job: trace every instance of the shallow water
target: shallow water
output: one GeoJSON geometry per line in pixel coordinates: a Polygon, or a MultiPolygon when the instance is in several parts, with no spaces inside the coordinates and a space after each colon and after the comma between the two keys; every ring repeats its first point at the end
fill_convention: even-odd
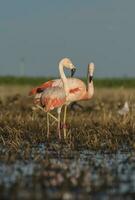
{"type": "MultiPolygon", "coordinates": [[[[58,149],[54,146],[50,148],[46,148],[45,144],[39,144],[38,146],[34,146],[30,148],[30,153],[28,158],[24,160],[23,155],[24,153],[21,147],[17,154],[16,159],[13,159],[12,162],[8,159],[4,161],[0,161],[0,199],[47,199],[61,199],[65,200],[72,199],[99,199],[103,200],[110,199],[134,199],[135,195],[135,152],[125,152],[119,151],[115,154],[110,154],[98,152],[87,150],[76,151],[72,151],[68,148],[58,149]]],[[[1,147],[0,150],[1,155],[6,155],[7,149],[1,147]]]]}

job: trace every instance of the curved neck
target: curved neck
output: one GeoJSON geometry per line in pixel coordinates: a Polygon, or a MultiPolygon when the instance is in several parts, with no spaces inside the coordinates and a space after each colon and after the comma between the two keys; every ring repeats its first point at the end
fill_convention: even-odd
{"type": "Polygon", "coordinates": [[[63,85],[66,95],[68,95],[68,93],[69,89],[68,91],[67,79],[65,75],[63,67],[64,69],[64,66],[63,65],[60,61],[59,65],[59,69],[60,77],[63,83],[63,85]]]}
{"type": "Polygon", "coordinates": [[[89,99],[93,96],[94,92],[94,89],[93,80],[91,80],[90,75],[89,69],[88,68],[87,77],[87,98],[89,99]]]}

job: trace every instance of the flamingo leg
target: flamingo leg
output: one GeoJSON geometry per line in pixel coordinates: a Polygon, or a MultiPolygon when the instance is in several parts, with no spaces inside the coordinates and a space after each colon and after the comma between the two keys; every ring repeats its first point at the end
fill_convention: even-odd
{"type": "Polygon", "coordinates": [[[60,106],[57,110],[58,116],[58,132],[59,138],[61,141],[61,136],[60,123],[61,110],[61,108],[60,106]]]}
{"type": "Polygon", "coordinates": [[[47,111],[47,137],[48,139],[50,134],[49,123],[49,113],[47,111]]]}
{"type": "Polygon", "coordinates": [[[48,111],[48,115],[49,115],[58,122],[58,119],[53,115],[49,112],[48,111]]]}
{"type": "Polygon", "coordinates": [[[54,125],[56,121],[53,121],[51,124],[52,127],[54,125]]]}
{"type": "MultiPolygon", "coordinates": [[[[53,115],[49,112],[47,112],[47,138],[49,138],[50,133],[50,129],[49,125],[50,127],[49,115],[51,117],[58,122],[59,126],[60,127],[60,119],[58,119],[53,115]]],[[[41,106],[37,105],[38,108],[44,111],[45,111],[41,106]]],[[[59,137],[61,137],[60,132],[59,130],[59,137]]],[[[60,111],[61,113],[61,108],[60,111]]],[[[59,115],[59,117],[60,117],[60,116],[59,115]]],[[[59,128],[59,129],[60,129],[60,128],[59,128]]]]}
{"type": "Polygon", "coordinates": [[[36,107],[44,111],[44,110],[40,105],[36,105],[36,107]]]}
{"type": "MultiPolygon", "coordinates": [[[[57,121],[59,120],[53,115],[49,112],[48,111],[48,115],[49,115],[54,119],[57,121]]],[[[44,108],[40,107],[42,106],[36,105],[38,108],[44,111],[45,111],[44,108]]]]}
{"type": "Polygon", "coordinates": [[[65,105],[64,112],[63,124],[64,138],[65,140],[66,138],[67,135],[66,134],[66,117],[67,109],[67,105],[65,105]]]}

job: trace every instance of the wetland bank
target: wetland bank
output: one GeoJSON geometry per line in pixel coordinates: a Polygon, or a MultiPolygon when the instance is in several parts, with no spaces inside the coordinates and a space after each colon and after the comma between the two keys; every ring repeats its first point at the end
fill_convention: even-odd
{"type": "Polygon", "coordinates": [[[73,110],[69,107],[67,118],[69,125],[67,140],[59,142],[56,131],[56,123],[51,128],[51,136],[48,142],[46,135],[46,114],[42,111],[33,109],[32,99],[27,96],[31,86],[4,85],[0,87],[1,96],[0,103],[0,194],[0,199],[91,199],[135,199],[135,90],[133,89],[120,87],[116,88],[96,88],[94,98],[86,102],[79,102],[82,106],[82,110],[73,110]],[[125,101],[129,102],[129,111],[126,115],[122,116],[118,114],[118,110],[123,107],[125,101]]]}

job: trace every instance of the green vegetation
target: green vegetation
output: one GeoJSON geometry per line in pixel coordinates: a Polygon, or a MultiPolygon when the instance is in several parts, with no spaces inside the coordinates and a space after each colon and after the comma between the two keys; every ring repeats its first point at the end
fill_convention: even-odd
{"type": "MultiPolygon", "coordinates": [[[[54,79],[54,77],[22,77],[6,76],[1,76],[0,79],[0,84],[4,84],[19,85],[39,85],[44,82],[51,79],[54,79]]],[[[135,86],[135,78],[105,78],[101,79],[102,78],[98,79],[94,79],[95,86],[98,87],[119,87],[134,88],[135,86]]],[[[86,83],[86,79],[83,78],[82,81],[83,79],[86,83]]]]}
{"type": "Polygon", "coordinates": [[[14,85],[38,85],[50,79],[53,79],[49,77],[48,78],[42,77],[40,77],[36,78],[38,77],[23,77],[7,76],[1,76],[0,79],[0,84],[4,84],[11,85],[9,84],[14,85]]]}
{"type": "Polygon", "coordinates": [[[119,87],[134,88],[135,86],[135,78],[105,78],[103,79],[96,79],[95,82],[95,86],[98,87],[119,87]]]}

